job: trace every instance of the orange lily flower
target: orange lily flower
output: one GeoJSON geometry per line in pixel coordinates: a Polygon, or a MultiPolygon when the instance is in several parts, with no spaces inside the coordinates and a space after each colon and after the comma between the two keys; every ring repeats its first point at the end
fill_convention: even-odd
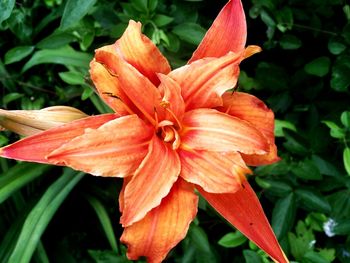
{"type": "Polygon", "coordinates": [[[253,96],[239,92],[226,92],[236,85],[239,73],[239,63],[245,58],[261,50],[258,46],[246,46],[246,22],[241,0],[231,0],[225,5],[186,66],[172,71],[166,59],[149,39],[141,33],[141,24],[131,20],[123,36],[113,44],[98,49],[90,66],[91,77],[102,99],[113,109],[116,113],[86,117],[33,135],[0,149],[0,156],[13,159],[68,166],[98,176],[111,176],[125,178],[119,201],[122,214],[120,221],[125,229],[120,240],[128,246],[128,259],[137,259],[144,255],[149,262],[161,262],[172,248],[185,237],[190,223],[196,217],[198,197],[195,189],[226,219],[268,254],[276,262],[288,262],[268,222],[257,197],[244,176],[252,172],[246,165],[259,165],[272,163],[278,160],[274,137],[274,114],[262,101],[253,96]]]}

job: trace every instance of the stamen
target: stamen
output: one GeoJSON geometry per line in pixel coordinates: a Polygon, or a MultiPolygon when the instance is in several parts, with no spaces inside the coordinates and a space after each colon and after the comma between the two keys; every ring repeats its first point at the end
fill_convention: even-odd
{"type": "Polygon", "coordinates": [[[161,106],[166,109],[170,106],[170,102],[166,101],[167,100],[163,100],[160,102],[160,106],[161,106]]]}
{"type": "Polygon", "coordinates": [[[163,130],[165,134],[164,136],[164,140],[165,142],[169,142],[173,140],[175,136],[174,130],[170,127],[164,127],[163,130]]]}
{"type": "Polygon", "coordinates": [[[178,149],[181,143],[180,136],[178,132],[173,128],[175,127],[170,127],[173,131],[175,135],[175,139],[172,145],[172,149],[174,150],[178,149]]]}
{"type": "Polygon", "coordinates": [[[167,120],[164,120],[158,123],[158,127],[160,127],[171,126],[175,124],[171,121],[167,120]]]}
{"type": "Polygon", "coordinates": [[[159,123],[158,114],[156,110],[156,108],[154,108],[154,113],[155,111],[154,115],[155,113],[155,129],[157,130],[159,126],[159,123]]]}

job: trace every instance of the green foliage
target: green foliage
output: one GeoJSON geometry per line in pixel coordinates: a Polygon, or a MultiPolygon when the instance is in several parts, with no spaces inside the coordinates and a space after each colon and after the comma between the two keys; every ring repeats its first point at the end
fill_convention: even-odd
{"type": "MultiPolygon", "coordinates": [[[[350,7],[346,1],[252,0],[243,2],[247,14],[249,43],[262,45],[264,51],[242,63],[239,88],[262,98],[276,114],[275,133],[281,162],[253,169],[256,177],[250,180],[260,197],[265,211],[288,258],[298,262],[349,262],[350,246],[350,107],[350,7]]],[[[3,50],[0,60],[0,107],[7,109],[35,109],[56,105],[71,105],[91,114],[112,112],[95,94],[88,73],[89,63],[96,48],[112,43],[121,36],[130,19],[142,22],[142,29],[160,49],[174,68],[185,64],[224,2],[145,0],[119,1],[74,0],[14,1],[0,1],[0,46],[3,50]]],[[[0,262],[7,262],[10,257],[17,262],[51,262],[55,259],[65,262],[126,262],[126,248],[117,240],[121,234],[117,201],[121,180],[93,178],[56,167],[22,163],[0,159],[0,262]]],[[[269,262],[268,257],[240,233],[229,226],[201,199],[200,210],[185,239],[169,255],[169,262],[269,262]]],[[[13,134],[3,131],[0,135],[0,146],[18,140],[13,134]]]]}

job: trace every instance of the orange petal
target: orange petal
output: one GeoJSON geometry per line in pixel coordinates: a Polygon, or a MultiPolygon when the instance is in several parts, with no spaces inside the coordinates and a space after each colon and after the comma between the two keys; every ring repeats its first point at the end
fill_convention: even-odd
{"type": "Polygon", "coordinates": [[[246,236],[275,260],[280,263],[284,263],[288,261],[279,244],[267,219],[256,195],[247,181],[243,181],[243,188],[235,193],[231,194],[214,194],[208,193],[199,187],[197,189],[201,194],[213,207],[221,215],[229,222],[246,236]]]}
{"type": "Polygon", "coordinates": [[[206,192],[215,193],[233,193],[241,188],[241,181],[246,175],[251,173],[250,169],[246,166],[239,153],[231,152],[225,152],[227,153],[220,152],[198,151],[188,151],[181,149],[178,151],[181,162],[181,177],[187,181],[201,186],[206,192]]]}
{"type": "Polygon", "coordinates": [[[259,165],[270,164],[275,162],[279,160],[279,157],[277,155],[277,149],[275,145],[274,128],[274,113],[260,100],[254,96],[246,93],[238,92],[232,93],[227,91],[223,96],[224,107],[220,110],[233,116],[246,121],[250,123],[266,137],[269,143],[270,150],[266,154],[262,155],[243,155],[244,159],[248,165],[259,165]]]}
{"type": "Polygon", "coordinates": [[[117,77],[112,75],[102,64],[92,60],[90,63],[90,71],[91,79],[99,93],[100,97],[116,112],[120,114],[121,116],[134,113],[135,107],[130,101],[123,91],[120,89],[120,85],[119,81],[117,77]]]}
{"type": "MultiPolygon", "coordinates": [[[[154,124],[155,124],[155,107],[160,104],[161,100],[161,96],[160,92],[152,83],[148,78],[143,75],[134,67],[115,54],[109,52],[102,49],[96,50],[95,58],[97,62],[102,63],[108,68],[109,72],[117,77],[119,81],[120,87],[134,105],[140,110],[147,120],[154,124]]],[[[158,114],[162,114],[159,111],[158,114]]]]}
{"type": "Polygon", "coordinates": [[[58,164],[62,164],[84,172],[99,176],[115,176],[122,177],[127,176],[134,172],[141,162],[147,153],[148,145],[151,138],[154,132],[153,128],[147,125],[135,115],[127,115],[106,123],[97,129],[86,129],[84,134],[75,138],[52,152],[47,157],[49,161],[58,164]]]}
{"type": "Polygon", "coordinates": [[[62,145],[68,142],[74,138],[83,134],[86,128],[96,129],[105,123],[114,119],[118,118],[118,114],[105,114],[103,115],[93,116],[77,120],[64,125],[47,130],[26,138],[0,149],[0,156],[2,157],[24,161],[44,163],[53,163],[45,158],[49,153],[58,148],[62,145]]]}
{"type": "Polygon", "coordinates": [[[148,153],[135,173],[130,182],[126,186],[124,194],[124,203],[123,214],[121,218],[121,222],[123,226],[128,226],[140,220],[152,209],[160,204],[162,199],[168,194],[175,181],[177,180],[181,167],[179,158],[176,152],[171,149],[171,147],[162,141],[155,135],[150,143],[148,153]]]}
{"type": "Polygon", "coordinates": [[[255,128],[247,122],[213,109],[198,109],[186,112],[183,121],[183,129],[181,134],[182,148],[187,149],[205,150],[212,151],[221,152],[230,151],[228,152],[236,151],[247,154],[265,154],[269,149],[269,145],[265,137],[255,128]]]}
{"type": "Polygon", "coordinates": [[[162,201],[160,205],[152,210],[140,221],[133,224],[125,229],[121,238],[121,242],[125,243],[128,247],[127,255],[130,260],[135,260],[142,256],[147,257],[147,262],[154,263],[161,262],[172,248],[180,242],[185,236],[188,230],[189,225],[196,215],[197,211],[198,198],[194,193],[192,185],[179,178],[177,182],[173,186],[170,192],[162,201]]]}
{"type": "Polygon", "coordinates": [[[184,101],[181,95],[181,88],[177,82],[176,82],[171,78],[167,75],[162,74],[158,74],[158,76],[161,81],[161,83],[158,88],[163,96],[162,103],[163,106],[166,110],[166,114],[165,119],[173,121],[174,123],[182,120],[184,112],[185,112],[185,106],[184,101]]]}
{"type": "Polygon", "coordinates": [[[221,95],[227,90],[232,88],[236,85],[239,73],[239,69],[238,65],[243,57],[241,52],[237,54],[231,52],[228,54],[219,58],[205,58],[197,61],[189,65],[184,66],[171,72],[169,76],[173,78],[181,87],[181,91],[187,110],[198,108],[210,108],[220,106],[222,106],[222,100],[221,95]]]}
{"type": "Polygon", "coordinates": [[[140,72],[148,78],[156,86],[160,83],[156,73],[168,74],[171,69],[169,64],[167,60],[149,38],[141,33],[141,23],[130,20],[128,26],[126,30],[122,36],[116,43],[117,51],[120,55],[125,60],[132,65],[140,72]]]}
{"type": "Polygon", "coordinates": [[[246,37],[247,33],[246,22],[245,16],[242,4],[240,0],[231,0],[225,5],[207,32],[202,41],[193,55],[189,62],[190,63],[196,60],[206,57],[219,57],[224,55],[230,51],[238,53],[243,50],[246,42],[246,37]]]}
{"type": "Polygon", "coordinates": [[[122,213],[124,209],[124,195],[125,189],[127,185],[130,181],[132,178],[132,176],[128,176],[130,177],[124,177],[123,179],[123,183],[121,191],[120,189],[119,200],[118,198],[119,204],[119,211],[122,213]]]}

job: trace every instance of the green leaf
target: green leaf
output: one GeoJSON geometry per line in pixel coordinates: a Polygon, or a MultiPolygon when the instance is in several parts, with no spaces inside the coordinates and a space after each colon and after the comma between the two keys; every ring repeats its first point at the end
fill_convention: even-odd
{"type": "Polygon", "coordinates": [[[288,121],[284,120],[281,120],[275,119],[275,127],[274,132],[276,137],[284,137],[284,134],[283,129],[288,129],[296,132],[297,131],[296,126],[292,123],[288,121]]]}
{"type": "Polygon", "coordinates": [[[156,11],[154,10],[157,8],[158,4],[158,0],[148,0],[148,8],[150,12],[156,11]]]}
{"type": "Polygon", "coordinates": [[[298,197],[299,197],[306,208],[310,211],[317,211],[321,212],[328,213],[331,211],[331,207],[328,201],[320,194],[315,191],[305,190],[301,189],[297,189],[295,192],[298,197]]]}
{"type": "Polygon", "coordinates": [[[60,48],[76,40],[76,37],[71,33],[57,31],[52,34],[48,36],[41,40],[36,44],[37,48],[44,49],[55,49],[60,48]]]}
{"type": "Polygon", "coordinates": [[[315,165],[316,165],[320,172],[322,174],[330,176],[339,176],[342,174],[338,171],[340,170],[331,163],[320,157],[316,155],[312,155],[311,159],[315,165]]]}
{"type": "Polygon", "coordinates": [[[275,27],[276,25],[276,23],[269,13],[265,10],[263,9],[260,14],[262,21],[269,27],[275,27]]]}
{"type": "Polygon", "coordinates": [[[254,251],[250,250],[243,250],[243,252],[244,258],[246,263],[262,263],[261,257],[254,251]]]}
{"type": "Polygon", "coordinates": [[[148,11],[148,0],[132,0],[130,1],[133,7],[138,11],[143,13],[147,13],[148,11]]]}
{"type": "Polygon", "coordinates": [[[292,130],[288,129],[283,129],[284,137],[288,140],[283,145],[288,150],[292,152],[300,155],[304,155],[308,153],[309,152],[309,148],[308,141],[298,133],[292,130]]]}
{"type": "Polygon", "coordinates": [[[291,8],[286,6],[276,12],[277,28],[282,32],[286,32],[287,30],[291,30],[293,27],[293,13],[291,8]]]}
{"type": "Polygon", "coordinates": [[[292,35],[287,34],[283,35],[279,41],[280,46],[284,49],[289,50],[294,50],[300,48],[302,45],[302,41],[297,37],[293,35],[292,35]]]}
{"type": "Polygon", "coordinates": [[[328,261],[326,262],[332,262],[334,261],[336,257],[335,253],[336,253],[335,249],[320,249],[318,253],[320,255],[325,259],[328,261]]]}
{"type": "MultiPolygon", "coordinates": [[[[0,135],[0,147],[5,145],[8,144],[9,141],[8,138],[1,134],[0,135]]],[[[5,161],[4,159],[3,161],[5,161]]]]}
{"type": "Polygon", "coordinates": [[[30,182],[40,176],[48,170],[51,166],[26,163],[21,163],[14,166],[4,173],[0,178],[0,204],[9,197],[16,191],[30,182]]]}
{"type": "Polygon", "coordinates": [[[350,221],[346,219],[344,220],[340,220],[336,221],[336,222],[333,229],[334,234],[339,235],[349,235],[350,233],[350,221]]]}
{"type": "Polygon", "coordinates": [[[328,74],[330,69],[330,64],[331,62],[329,58],[324,56],[322,57],[320,57],[308,63],[304,66],[304,69],[308,74],[313,75],[320,77],[322,77],[328,74]]]}
{"type": "Polygon", "coordinates": [[[312,230],[307,228],[304,222],[300,221],[299,220],[296,229],[296,234],[292,233],[288,233],[288,239],[290,246],[291,253],[295,258],[296,260],[300,261],[301,259],[308,251],[312,251],[314,247],[315,241],[315,237],[312,230]]]}
{"type": "Polygon", "coordinates": [[[172,32],[177,35],[178,35],[180,39],[194,45],[198,45],[200,43],[204,36],[206,32],[206,30],[199,25],[194,23],[183,23],[174,27],[172,32]]]}
{"type": "Polygon", "coordinates": [[[330,134],[333,138],[342,139],[345,137],[345,130],[337,125],[337,124],[331,121],[322,121],[322,123],[326,124],[331,130],[330,129],[330,134]]]}
{"type": "Polygon", "coordinates": [[[20,61],[21,60],[29,55],[33,52],[34,48],[34,46],[19,46],[14,48],[13,48],[6,52],[5,55],[4,62],[5,64],[9,64],[20,61]]]}
{"type": "Polygon", "coordinates": [[[231,232],[226,234],[222,237],[220,239],[218,242],[218,244],[224,247],[229,248],[237,247],[243,244],[247,241],[247,239],[241,232],[237,231],[235,232],[231,232]]]}
{"type": "Polygon", "coordinates": [[[118,249],[116,240],[111,221],[109,217],[106,209],[99,200],[89,195],[85,196],[89,203],[92,207],[96,213],[97,216],[103,229],[107,239],[113,251],[118,254],[119,253],[119,249],[118,249]]]}
{"type": "Polygon", "coordinates": [[[239,87],[243,89],[244,90],[250,90],[254,88],[258,85],[255,80],[254,78],[248,76],[248,75],[244,70],[240,71],[239,79],[238,84],[239,82],[239,87]]]}
{"type": "Polygon", "coordinates": [[[313,230],[321,232],[323,231],[323,226],[327,219],[326,215],[322,213],[311,212],[306,218],[305,221],[306,225],[310,227],[313,230]]]}
{"type": "Polygon", "coordinates": [[[73,66],[85,69],[88,69],[92,56],[88,54],[81,52],[76,51],[69,46],[57,49],[48,49],[42,50],[35,52],[31,59],[23,66],[22,73],[26,71],[32,67],[37,65],[46,63],[61,64],[67,66],[73,66]]]}
{"type": "Polygon", "coordinates": [[[283,238],[287,233],[292,225],[295,217],[296,209],[295,198],[293,193],[290,193],[289,195],[284,198],[278,200],[273,210],[272,217],[272,227],[276,235],[276,236],[279,240],[283,238]]]}
{"type": "Polygon", "coordinates": [[[75,26],[83,17],[91,11],[93,7],[97,0],[67,0],[63,13],[59,29],[63,31],[75,26]]]}
{"type": "Polygon", "coordinates": [[[155,24],[159,27],[165,26],[171,23],[174,19],[175,18],[164,15],[160,14],[156,14],[153,18],[154,19],[152,19],[155,24]]]}
{"type": "Polygon", "coordinates": [[[68,84],[73,85],[84,85],[85,83],[84,76],[82,73],[75,71],[68,71],[66,72],[60,72],[59,75],[62,80],[68,84]]]}
{"type": "Polygon", "coordinates": [[[350,148],[348,147],[346,147],[343,152],[343,161],[345,169],[348,175],[350,175],[350,148]]]}
{"type": "Polygon", "coordinates": [[[292,187],[288,184],[282,181],[274,179],[267,179],[257,176],[255,179],[256,183],[261,187],[267,190],[268,192],[269,193],[274,194],[274,195],[283,197],[287,195],[293,191],[292,187]]]}
{"type": "Polygon", "coordinates": [[[349,19],[350,21],[350,5],[348,4],[347,4],[343,6],[343,11],[348,21],[349,19]]]}
{"type": "Polygon", "coordinates": [[[346,48],[346,45],[339,41],[339,40],[332,38],[328,43],[328,48],[331,54],[332,53],[334,55],[338,55],[343,52],[346,48]]]}
{"type": "Polygon", "coordinates": [[[89,98],[94,94],[94,90],[89,86],[85,85],[83,85],[83,91],[81,95],[81,98],[83,101],[89,98]]]}
{"type": "Polygon", "coordinates": [[[39,201],[31,211],[25,221],[21,232],[19,236],[15,247],[9,260],[9,262],[24,263],[29,263],[40,238],[55,213],[67,196],[77,183],[81,180],[84,175],[84,173],[74,171],[70,169],[66,169],[62,176],[51,185],[42,196],[39,201]]]}
{"type": "Polygon", "coordinates": [[[11,92],[13,93],[9,93],[4,96],[2,100],[4,105],[6,105],[11,102],[20,98],[24,96],[24,94],[23,93],[11,92]]]}
{"type": "Polygon", "coordinates": [[[1,239],[0,250],[0,259],[3,261],[1,262],[5,262],[9,263],[9,259],[14,248],[17,242],[18,237],[20,233],[25,219],[28,213],[28,210],[32,207],[29,205],[23,209],[21,209],[20,213],[18,213],[11,223],[11,224],[6,230],[6,234],[3,235],[1,239]]]}
{"type": "Polygon", "coordinates": [[[5,20],[10,17],[12,11],[15,5],[16,0],[1,0],[0,3],[0,24],[5,20]]]}
{"type": "Polygon", "coordinates": [[[342,123],[345,127],[350,128],[350,111],[345,111],[341,114],[341,118],[340,118],[342,123]]]}
{"type": "Polygon", "coordinates": [[[347,73],[350,71],[350,65],[339,61],[337,61],[335,65],[334,65],[332,69],[331,84],[332,89],[333,89],[339,92],[345,92],[347,91],[349,86],[350,86],[350,74],[347,73]]]}
{"type": "Polygon", "coordinates": [[[319,254],[318,253],[313,251],[309,251],[303,256],[302,261],[304,263],[331,263],[325,259],[319,254]]]}
{"type": "Polygon", "coordinates": [[[9,73],[7,71],[1,59],[0,60],[0,82],[3,86],[6,89],[10,91],[17,91],[17,86],[14,81],[11,77],[9,73]]]}
{"type": "Polygon", "coordinates": [[[348,218],[350,214],[350,200],[349,195],[350,193],[348,189],[344,190],[338,191],[334,193],[327,197],[328,200],[331,205],[332,209],[332,217],[338,219],[348,219],[348,218]]]}
{"type": "Polygon", "coordinates": [[[207,235],[206,234],[204,230],[200,227],[193,224],[191,224],[190,227],[189,232],[189,236],[193,243],[199,251],[201,251],[204,253],[211,253],[211,250],[207,235]]]}
{"type": "Polygon", "coordinates": [[[296,164],[294,164],[291,171],[297,176],[300,178],[307,180],[321,180],[322,178],[322,176],[319,170],[312,160],[308,159],[303,160],[305,161],[301,161],[296,164]]]}

